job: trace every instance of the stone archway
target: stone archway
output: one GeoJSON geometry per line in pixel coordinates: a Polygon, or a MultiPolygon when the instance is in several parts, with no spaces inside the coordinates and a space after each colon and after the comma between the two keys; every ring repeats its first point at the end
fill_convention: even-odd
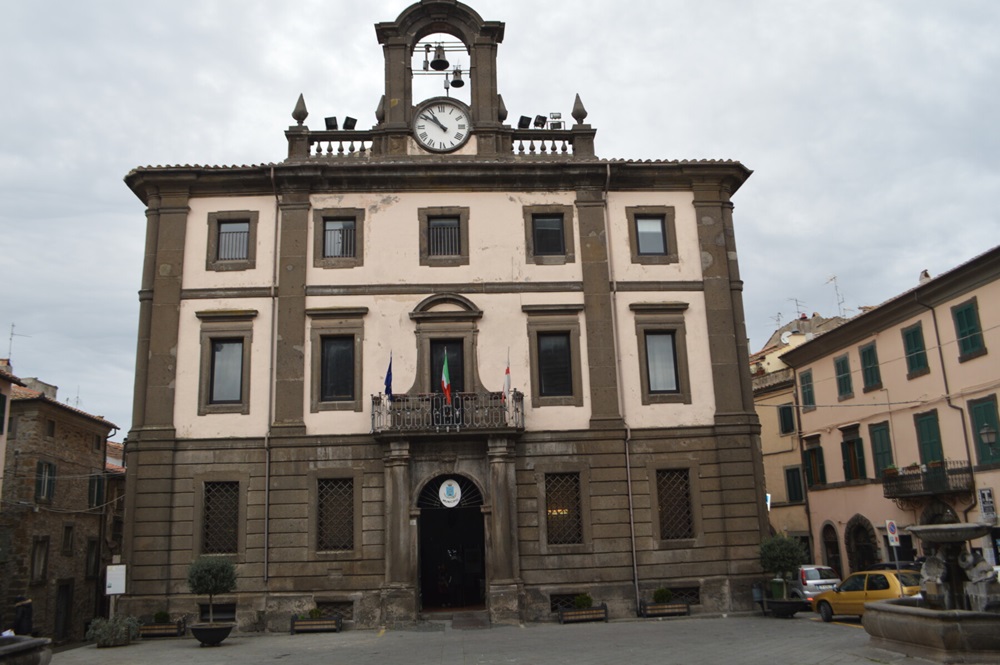
{"type": "Polygon", "coordinates": [[[823,563],[832,568],[840,575],[845,576],[840,554],[839,539],[837,532],[834,526],[828,523],[822,529],[823,557],[823,563]]]}
{"type": "Polygon", "coordinates": [[[848,522],[845,532],[845,547],[851,572],[855,572],[865,570],[879,561],[879,554],[878,539],[874,528],[868,519],[860,515],[856,515],[848,522]]]}

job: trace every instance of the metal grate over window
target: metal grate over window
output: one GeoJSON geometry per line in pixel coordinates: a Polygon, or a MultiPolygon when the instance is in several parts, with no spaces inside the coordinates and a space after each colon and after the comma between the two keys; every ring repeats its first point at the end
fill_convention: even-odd
{"type": "Polygon", "coordinates": [[[429,220],[429,256],[457,256],[461,254],[460,220],[456,218],[433,218],[429,220]]]}
{"type": "Polygon", "coordinates": [[[568,594],[552,594],[550,597],[550,612],[558,612],[562,610],[567,610],[574,609],[575,605],[575,599],[578,594],[572,593],[568,594]]]}
{"type": "Polygon", "coordinates": [[[223,482],[204,482],[204,511],[203,554],[217,554],[236,553],[238,548],[239,504],[239,482],[227,481],[223,482]]]}
{"type": "Polygon", "coordinates": [[[349,478],[321,479],[318,483],[317,550],[324,551],[350,550],[354,548],[354,496],[353,479],[349,478]]]}
{"type": "Polygon", "coordinates": [[[316,604],[322,616],[327,617],[338,617],[345,621],[354,621],[354,603],[351,601],[318,601],[316,604]]]}
{"type": "Polygon", "coordinates": [[[581,503],[580,478],[578,473],[554,473],[545,475],[545,484],[547,539],[549,545],[578,544],[583,542],[582,517],[580,507],[581,503]]]}
{"type": "Polygon", "coordinates": [[[660,529],[660,536],[663,540],[694,538],[694,529],[692,509],[691,505],[689,473],[687,469],[658,470],[656,475],[658,498],[660,529]]]}

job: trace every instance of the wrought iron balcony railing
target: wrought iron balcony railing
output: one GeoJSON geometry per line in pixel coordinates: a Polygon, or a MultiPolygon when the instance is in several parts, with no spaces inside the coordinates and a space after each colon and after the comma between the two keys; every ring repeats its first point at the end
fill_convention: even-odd
{"type": "Polygon", "coordinates": [[[444,394],[404,395],[394,395],[391,400],[385,395],[372,395],[372,432],[377,435],[389,435],[396,434],[419,435],[466,432],[521,431],[524,427],[523,393],[515,390],[510,393],[508,400],[502,392],[478,393],[457,393],[452,395],[451,404],[447,404],[444,394]]]}
{"type": "Polygon", "coordinates": [[[972,492],[974,485],[971,465],[965,461],[948,461],[946,462],[934,462],[918,467],[903,468],[894,473],[890,471],[883,473],[883,491],[884,497],[892,499],[916,497],[951,493],[972,492]]]}

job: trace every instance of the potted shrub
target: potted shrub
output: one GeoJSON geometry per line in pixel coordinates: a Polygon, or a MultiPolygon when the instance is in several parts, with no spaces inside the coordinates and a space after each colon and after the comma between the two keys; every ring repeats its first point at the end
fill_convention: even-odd
{"type": "Polygon", "coordinates": [[[116,616],[109,619],[99,617],[92,620],[85,636],[89,640],[94,640],[98,648],[121,646],[129,645],[132,640],[139,638],[139,622],[136,618],[129,616],[116,616]]]}
{"type": "Polygon", "coordinates": [[[799,566],[806,562],[807,555],[799,541],[782,534],[766,538],[760,545],[760,562],[764,571],[772,574],[774,578],[772,587],[776,590],[780,589],[780,598],[776,597],[778,592],[773,590],[771,599],[765,598],[764,604],[765,610],[770,610],[774,616],[787,618],[792,616],[798,611],[809,609],[808,602],[798,599],[789,600],[787,594],[787,580],[799,566]]]}
{"type": "Polygon", "coordinates": [[[592,597],[585,592],[574,597],[574,608],[559,610],[559,623],[567,623],[587,621],[601,621],[608,622],[607,604],[603,603],[597,606],[594,606],[592,597]]]}
{"type": "Polygon", "coordinates": [[[882,469],[882,476],[885,478],[898,476],[899,470],[894,464],[890,464],[882,469]]]}
{"type": "Polygon", "coordinates": [[[673,593],[669,588],[661,587],[655,590],[653,594],[653,600],[651,603],[644,600],[640,600],[639,611],[640,616],[645,617],[656,617],[686,615],[690,614],[690,609],[687,603],[681,601],[673,602],[673,593]]]}
{"type": "Polygon", "coordinates": [[[201,556],[192,563],[188,572],[188,585],[193,594],[209,596],[209,623],[191,624],[191,632],[203,646],[217,646],[229,635],[235,624],[229,623],[216,623],[214,619],[213,596],[234,591],[236,587],[236,574],[235,565],[229,558],[210,556],[201,556]]]}
{"type": "Polygon", "coordinates": [[[152,623],[145,623],[140,626],[140,634],[143,638],[156,637],[171,637],[182,636],[184,633],[184,623],[183,619],[179,620],[175,622],[171,621],[169,613],[165,611],[159,611],[154,614],[152,623]]]}

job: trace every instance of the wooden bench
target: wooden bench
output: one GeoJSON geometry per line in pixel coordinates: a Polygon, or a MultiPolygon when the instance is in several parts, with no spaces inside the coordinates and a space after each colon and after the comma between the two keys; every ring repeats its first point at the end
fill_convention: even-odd
{"type": "Polygon", "coordinates": [[[681,602],[663,603],[648,603],[645,601],[640,601],[640,616],[646,618],[653,617],[676,616],[685,616],[690,615],[690,606],[686,603],[681,602]]]}
{"type": "Polygon", "coordinates": [[[606,603],[588,608],[578,608],[559,610],[559,624],[578,622],[597,621],[608,622],[608,612],[606,603]]]}
{"type": "Polygon", "coordinates": [[[184,635],[185,631],[185,623],[182,619],[176,622],[141,625],[139,629],[140,637],[144,638],[159,637],[179,637],[184,635]]]}
{"type": "Polygon", "coordinates": [[[304,619],[300,618],[292,617],[290,633],[294,636],[296,633],[311,632],[342,632],[342,617],[308,618],[304,619]]]}

